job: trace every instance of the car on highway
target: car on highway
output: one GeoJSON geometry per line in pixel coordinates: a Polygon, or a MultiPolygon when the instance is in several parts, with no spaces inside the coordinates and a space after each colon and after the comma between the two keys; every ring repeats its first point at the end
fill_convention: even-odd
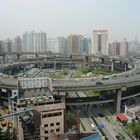
{"type": "Polygon", "coordinates": [[[116,74],[112,74],[112,77],[117,77],[117,75],[116,74]]]}
{"type": "Polygon", "coordinates": [[[99,117],[103,117],[106,116],[102,113],[99,113],[98,115],[99,117]]]}
{"type": "Polygon", "coordinates": [[[78,82],[80,80],[78,79],[74,79],[74,82],[78,82]]]}
{"type": "Polygon", "coordinates": [[[106,76],[102,77],[102,80],[109,80],[111,78],[109,76],[106,76]]]}
{"type": "Polygon", "coordinates": [[[97,85],[101,85],[104,84],[100,81],[97,81],[96,83],[97,85]]]}
{"type": "Polygon", "coordinates": [[[83,100],[82,99],[78,99],[77,102],[83,102],[83,100]]]}
{"type": "Polygon", "coordinates": [[[103,100],[105,100],[107,98],[103,96],[99,96],[98,99],[103,100]]]}
{"type": "Polygon", "coordinates": [[[127,75],[124,77],[129,77],[131,75],[127,75]]]}

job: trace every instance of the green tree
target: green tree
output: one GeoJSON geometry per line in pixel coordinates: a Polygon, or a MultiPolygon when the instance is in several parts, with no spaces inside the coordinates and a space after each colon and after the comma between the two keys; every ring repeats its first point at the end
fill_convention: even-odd
{"type": "Polygon", "coordinates": [[[84,67],[80,68],[80,71],[84,74],[86,74],[91,71],[91,68],[89,67],[84,67]]]}
{"type": "Polygon", "coordinates": [[[68,73],[69,69],[68,68],[64,68],[63,73],[65,75],[68,73]]]}
{"type": "Polygon", "coordinates": [[[76,121],[73,115],[69,110],[66,114],[66,128],[67,130],[70,129],[75,125],[76,125],[76,121]]]}

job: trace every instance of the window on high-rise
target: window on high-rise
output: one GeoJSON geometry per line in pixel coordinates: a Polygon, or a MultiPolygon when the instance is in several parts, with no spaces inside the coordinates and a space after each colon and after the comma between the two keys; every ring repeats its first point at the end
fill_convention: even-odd
{"type": "Polygon", "coordinates": [[[60,125],[60,122],[57,122],[56,124],[57,126],[60,125]]]}
{"type": "Polygon", "coordinates": [[[56,128],[56,132],[60,132],[60,131],[59,127],[57,130],[56,128]]]}
{"type": "Polygon", "coordinates": [[[54,126],[54,123],[51,123],[50,126],[54,126]]]}

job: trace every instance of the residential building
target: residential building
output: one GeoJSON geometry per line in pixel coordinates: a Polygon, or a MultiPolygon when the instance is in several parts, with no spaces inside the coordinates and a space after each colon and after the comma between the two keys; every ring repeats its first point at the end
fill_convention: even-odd
{"type": "Polygon", "coordinates": [[[50,52],[58,53],[59,51],[59,40],[56,38],[50,38],[48,39],[47,40],[47,51],[52,51],[50,52]]]}
{"type": "Polygon", "coordinates": [[[9,39],[4,40],[2,44],[3,52],[12,52],[13,48],[13,41],[8,38],[9,39]]]}
{"type": "Polygon", "coordinates": [[[124,58],[128,56],[128,48],[129,44],[126,40],[125,38],[122,42],[120,42],[116,41],[112,43],[112,55],[115,56],[120,56],[124,58]]]}
{"type": "Polygon", "coordinates": [[[58,52],[61,53],[66,53],[67,51],[67,39],[64,37],[59,37],[57,38],[59,43],[57,44],[59,44],[58,47],[59,45],[58,52]]]}
{"type": "Polygon", "coordinates": [[[129,44],[125,38],[121,43],[120,56],[124,57],[124,58],[128,56],[128,48],[129,44]]]}
{"type": "Polygon", "coordinates": [[[83,35],[69,35],[67,38],[67,52],[70,53],[80,53],[80,44],[82,36],[83,35]]]}
{"type": "Polygon", "coordinates": [[[129,43],[129,52],[136,52],[140,51],[140,42],[139,44],[138,40],[134,40],[136,41],[131,41],[133,42],[129,43]]]}
{"type": "Polygon", "coordinates": [[[3,46],[2,48],[3,41],[0,41],[0,53],[4,52],[3,51],[3,46]]]}
{"type": "Polygon", "coordinates": [[[42,52],[46,51],[47,45],[46,41],[47,37],[46,33],[42,32],[38,32],[38,33],[33,31],[31,32],[27,32],[23,33],[22,37],[23,43],[23,51],[26,52],[42,52]]]}
{"type": "Polygon", "coordinates": [[[80,53],[90,53],[90,52],[91,48],[90,50],[91,46],[91,39],[86,37],[84,37],[80,39],[80,53]]]}
{"type": "MultiPolygon", "coordinates": [[[[18,116],[14,116],[14,124],[16,129],[17,135],[17,139],[22,140],[27,140],[31,139],[36,140],[46,140],[48,139],[48,135],[52,133],[59,134],[63,134],[64,132],[64,121],[65,105],[65,101],[60,98],[61,99],[56,99],[53,97],[52,88],[52,83],[50,79],[43,77],[45,78],[23,78],[18,80],[18,86],[17,97],[18,97],[17,101],[12,101],[12,108],[13,112],[23,112],[18,116]],[[25,111],[28,110],[30,111],[25,111]]],[[[15,92],[11,95],[15,96],[15,92]]]]}
{"type": "Polygon", "coordinates": [[[114,51],[112,45],[112,43],[109,43],[108,46],[108,52],[110,56],[112,56],[114,52],[112,51],[114,51]]]}
{"type": "Polygon", "coordinates": [[[14,40],[14,44],[13,49],[15,52],[21,52],[22,50],[22,41],[20,36],[16,36],[14,40]]]}
{"type": "Polygon", "coordinates": [[[121,43],[117,41],[116,41],[112,43],[113,51],[112,55],[113,54],[115,56],[121,56],[120,52],[121,50],[121,43]]]}

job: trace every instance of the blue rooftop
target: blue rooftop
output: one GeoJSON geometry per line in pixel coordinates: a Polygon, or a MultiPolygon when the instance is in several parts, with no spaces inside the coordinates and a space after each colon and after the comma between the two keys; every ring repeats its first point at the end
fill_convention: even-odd
{"type": "Polygon", "coordinates": [[[100,140],[99,135],[100,134],[95,134],[93,135],[92,135],[82,139],[83,140],[100,140]]]}
{"type": "Polygon", "coordinates": [[[44,95],[49,96],[47,97],[52,96],[53,96],[52,92],[48,90],[46,91],[45,91],[44,95]]]}

